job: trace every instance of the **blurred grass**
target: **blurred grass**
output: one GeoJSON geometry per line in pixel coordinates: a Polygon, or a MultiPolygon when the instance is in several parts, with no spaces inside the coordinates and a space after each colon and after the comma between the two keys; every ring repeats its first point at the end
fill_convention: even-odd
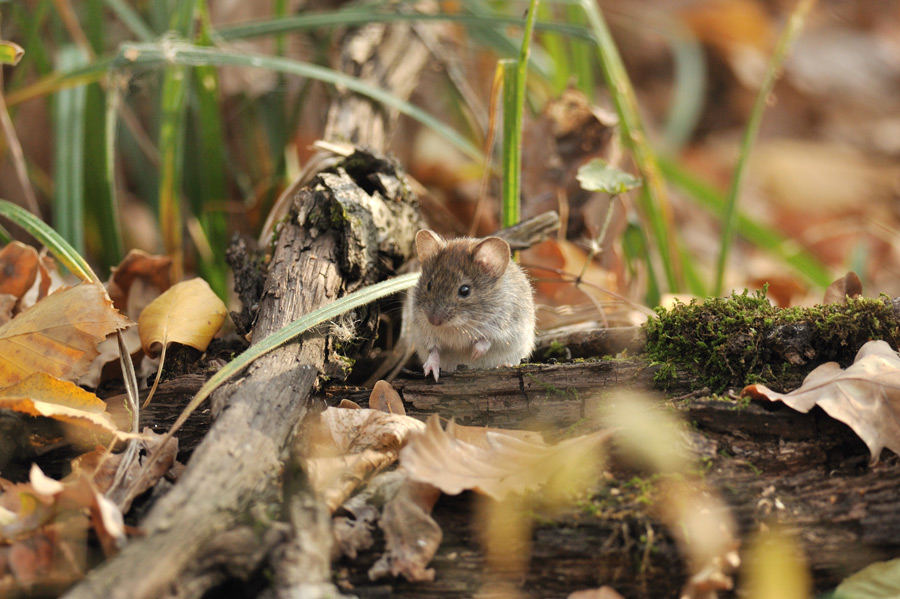
{"type": "MultiPolygon", "coordinates": [[[[316,62],[326,59],[331,30],[375,22],[440,21],[458,24],[479,47],[502,57],[515,57],[535,75],[526,89],[524,79],[507,82],[522,92],[517,99],[539,110],[538,99],[572,84],[593,98],[600,73],[618,111],[623,142],[647,184],[637,198],[640,220],[629,226],[625,241],[630,259],[643,261],[650,276],[645,301],[653,305],[664,291],[688,291],[701,295],[722,281],[705,282],[697,273],[698,260],[687,254],[672,223],[666,183],[676,184],[696,202],[725,216],[720,261],[724,263],[735,233],[773,253],[816,285],[827,285],[827,268],[772,230],[742,218],[735,210],[741,175],[752,144],[745,144],[725,205],[720,194],[678,167],[673,160],[659,160],[660,150],[677,148],[688,138],[697,117],[705,72],[696,39],[674,35],[668,40],[676,67],[676,80],[665,138],[658,149],[648,140],[631,83],[599,7],[590,0],[547,2],[523,19],[519,3],[490,3],[482,0],[450,5],[455,13],[415,14],[409,2],[367,4],[324,13],[287,14],[287,2],[276,0],[272,15],[258,14],[258,20],[213,29],[205,0],[181,3],[153,0],[137,5],[121,0],[85,0],[65,20],[52,0],[37,0],[28,7],[0,4],[26,53],[6,82],[9,111],[32,98],[56,96],[57,170],[53,178],[29,165],[35,181],[53,180],[56,199],[52,222],[78,247],[85,243],[89,255],[105,267],[115,264],[123,253],[120,207],[123,191],[155,213],[167,252],[177,258],[185,251],[186,267],[199,272],[222,297],[227,293],[227,270],[223,257],[229,229],[228,210],[242,211],[247,222],[262,222],[258,215],[287,183],[286,156],[298,149],[294,132],[310,95],[310,80],[347,88],[391,107],[431,128],[475,163],[485,164],[480,142],[485,132],[460,133],[466,126],[445,122],[415,105],[328,68],[286,57],[286,36],[308,34],[316,62]],[[277,74],[274,87],[255,95],[226,96],[218,77],[222,66],[252,67],[277,74]],[[55,67],[50,56],[77,42],[82,27],[93,51],[85,63],[72,60],[55,67]],[[230,42],[255,38],[273,38],[275,50],[271,55],[232,49],[230,42]],[[522,36],[531,20],[538,37],[527,63],[522,60],[522,36]],[[290,77],[303,77],[302,91],[287,92],[290,77]]],[[[506,172],[519,176],[518,160],[509,151],[504,151],[506,172]]],[[[769,69],[775,73],[780,59],[776,52],[769,69]]],[[[505,128],[521,132],[521,119],[505,128]]]]}

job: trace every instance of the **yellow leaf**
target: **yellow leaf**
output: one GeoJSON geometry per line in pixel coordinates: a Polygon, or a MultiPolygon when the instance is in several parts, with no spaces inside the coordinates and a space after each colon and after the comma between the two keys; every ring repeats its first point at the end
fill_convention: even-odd
{"type": "Polygon", "coordinates": [[[190,346],[203,351],[224,322],[226,311],[225,305],[213,292],[204,280],[197,278],[174,285],[148,305],[142,312],[139,318],[139,328],[143,350],[149,355],[158,355],[164,345],[174,342],[190,346]]]}
{"type": "Polygon", "coordinates": [[[36,372],[42,372],[64,380],[74,380],[86,372],[93,358],[98,355],[97,346],[108,334],[126,327],[130,323],[114,309],[102,286],[91,283],[81,284],[55,292],[19,315],[0,328],[0,387],[10,386],[36,372]]]}
{"type": "Polygon", "coordinates": [[[111,435],[122,436],[106,410],[106,404],[95,395],[82,389],[75,384],[57,379],[43,373],[36,373],[14,385],[0,390],[0,408],[4,408],[33,416],[41,416],[72,424],[107,438],[111,435]]]}

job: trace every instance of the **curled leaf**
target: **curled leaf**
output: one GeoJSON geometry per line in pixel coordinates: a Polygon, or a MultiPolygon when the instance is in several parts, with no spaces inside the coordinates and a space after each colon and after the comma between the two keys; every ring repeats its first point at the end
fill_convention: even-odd
{"type": "Polygon", "coordinates": [[[742,394],[753,398],[784,402],[793,409],[805,413],[817,405],[832,417],[850,426],[869,448],[873,464],[877,462],[884,446],[900,455],[900,358],[887,342],[880,340],[866,342],[859,350],[853,364],[846,369],[842,369],[837,362],[829,362],[821,365],[808,374],[800,388],[786,394],[777,393],[763,385],[751,385],[744,388],[742,394]]]}

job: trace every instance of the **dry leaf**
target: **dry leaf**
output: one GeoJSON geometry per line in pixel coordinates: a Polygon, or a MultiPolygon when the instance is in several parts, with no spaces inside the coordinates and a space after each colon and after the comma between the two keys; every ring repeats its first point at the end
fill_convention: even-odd
{"type": "Polygon", "coordinates": [[[860,349],[852,365],[845,370],[836,362],[830,362],[820,365],[809,374],[799,388],[787,394],[776,393],[763,385],[751,385],[744,388],[742,394],[753,398],[782,401],[795,410],[805,413],[817,405],[832,417],[850,426],[869,448],[873,465],[877,462],[884,446],[900,455],[900,365],[900,358],[887,342],[880,340],[866,342],[860,349]]]}
{"type": "Polygon", "coordinates": [[[442,539],[442,532],[439,526],[431,517],[431,511],[440,494],[433,486],[408,480],[385,506],[380,526],[385,532],[386,552],[369,570],[369,580],[375,580],[389,574],[395,577],[402,575],[410,582],[433,581],[435,571],[426,567],[436,552],[442,539]]]}
{"type": "Polygon", "coordinates": [[[95,395],[82,389],[75,384],[57,379],[42,373],[36,373],[13,385],[0,390],[0,407],[35,416],[43,416],[76,426],[83,430],[98,436],[107,443],[112,436],[122,438],[123,434],[118,430],[110,416],[106,411],[106,404],[95,395]]]}
{"type": "Polygon", "coordinates": [[[148,305],[142,312],[139,319],[139,328],[143,350],[149,355],[158,355],[164,345],[174,342],[204,351],[213,337],[222,326],[226,313],[226,306],[213,292],[205,280],[197,278],[174,285],[148,305]]]}
{"type": "Polygon", "coordinates": [[[155,256],[133,248],[117,267],[111,268],[111,276],[106,285],[109,295],[117,309],[135,320],[145,307],[171,286],[171,258],[167,256],[155,256]]]}
{"type": "Polygon", "coordinates": [[[7,486],[0,496],[0,539],[6,542],[0,544],[0,596],[33,596],[37,590],[39,595],[57,595],[83,576],[86,563],[87,531],[93,521],[100,542],[112,551],[124,541],[124,526],[121,512],[101,496],[86,478],[74,478],[61,482],[46,477],[36,465],[31,465],[30,482],[7,486]]]}
{"type": "Polygon", "coordinates": [[[373,474],[391,465],[413,431],[424,429],[424,424],[410,417],[392,414],[369,409],[350,409],[328,408],[320,416],[318,423],[311,428],[308,434],[309,446],[304,452],[310,457],[306,460],[306,468],[312,486],[320,493],[329,509],[333,511],[344,502],[355,489],[373,474]]]}
{"type": "Polygon", "coordinates": [[[598,463],[598,448],[608,437],[608,433],[599,433],[567,439],[554,446],[548,446],[542,442],[527,441],[499,432],[486,431],[488,448],[479,447],[455,438],[452,423],[446,431],[441,429],[438,417],[433,414],[428,420],[425,431],[412,436],[400,455],[400,462],[409,472],[412,479],[431,484],[448,494],[457,494],[465,490],[476,490],[500,501],[510,493],[521,493],[541,487],[561,471],[570,468],[572,464],[598,463]]]}
{"type": "Polygon", "coordinates": [[[102,287],[91,283],[82,284],[55,292],[20,314],[0,328],[0,387],[9,386],[36,372],[43,372],[64,380],[75,380],[86,371],[94,357],[98,355],[97,346],[108,334],[126,327],[130,323],[113,308],[102,287]]]}
{"type": "Polygon", "coordinates": [[[33,285],[37,277],[39,259],[37,251],[33,248],[17,241],[13,241],[5,246],[0,251],[0,293],[10,294],[20,299],[33,285]]]}
{"type": "Polygon", "coordinates": [[[380,380],[374,384],[369,400],[369,408],[393,414],[406,415],[405,407],[398,393],[388,381],[380,380]]]}
{"type": "Polygon", "coordinates": [[[850,271],[842,277],[833,282],[826,290],[824,297],[824,304],[840,303],[845,303],[847,298],[854,299],[858,298],[862,293],[862,285],[858,275],[854,272],[850,271]]]}
{"type": "MultiPolygon", "coordinates": [[[[134,484],[142,472],[142,464],[140,459],[134,460],[126,471],[120,484],[116,489],[109,493],[119,466],[125,455],[124,453],[108,455],[106,448],[99,446],[92,451],[72,460],[72,476],[80,476],[90,478],[95,487],[102,493],[108,493],[108,498],[124,513],[128,512],[134,499],[155,485],[175,464],[178,451],[178,440],[177,436],[164,446],[162,456],[155,463],[149,475],[139,479],[141,484],[135,488],[134,484]]],[[[147,456],[155,453],[164,435],[155,433],[149,428],[144,428],[142,437],[139,441],[140,456],[147,456]]]]}

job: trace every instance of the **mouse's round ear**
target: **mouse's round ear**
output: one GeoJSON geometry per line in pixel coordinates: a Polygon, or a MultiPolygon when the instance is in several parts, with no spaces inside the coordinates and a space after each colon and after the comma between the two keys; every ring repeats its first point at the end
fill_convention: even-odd
{"type": "Polygon", "coordinates": [[[487,273],[493,276],[498,277],[504,273],[510,261],[510,247],[506,241],[497,237],[488,237],[477,244],[473,250],[473,255],[476,263],[487,273]]]}
{"type": "Polygon", "coordinates": [[[435,233],[430,230],[424,229],[417,232],[415,239],[417,255],[420,262],[424,262],[445,246],[445,242],[435,233]]]}

